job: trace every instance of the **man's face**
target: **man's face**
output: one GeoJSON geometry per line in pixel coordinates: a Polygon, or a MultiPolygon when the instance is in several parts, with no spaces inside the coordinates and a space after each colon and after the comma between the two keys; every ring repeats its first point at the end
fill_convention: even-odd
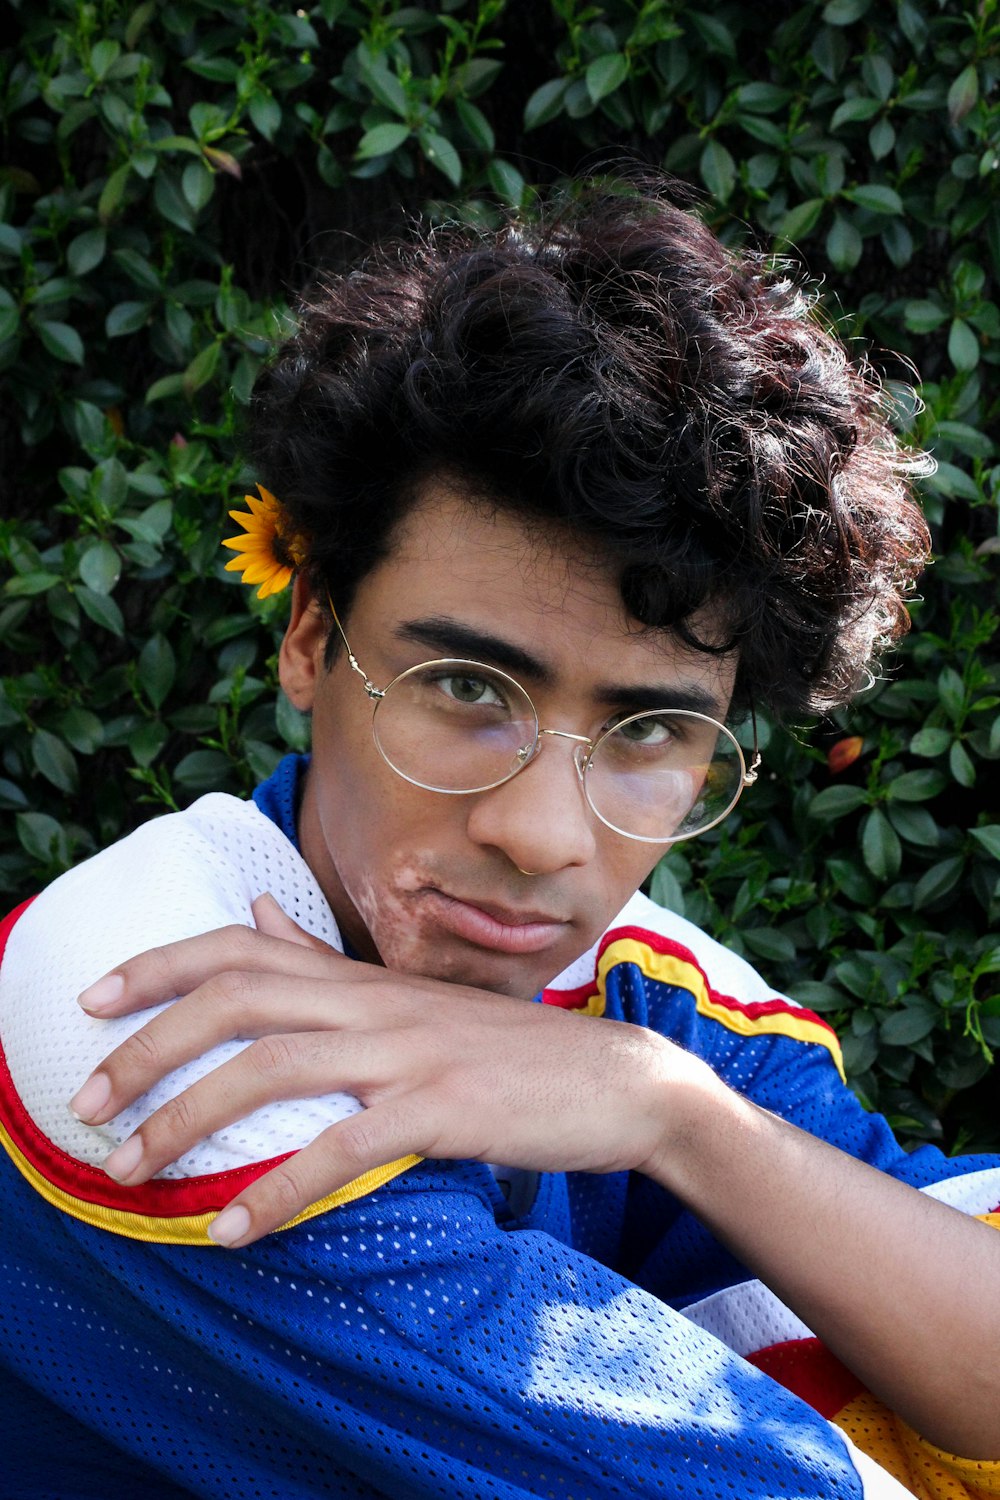
{"type": "MultiPolygon", "coordinates": [[[[528,998],[594,943],[664,851],[662,847],[624,838],[599,822],[587,804],[573,758],[572,740],[543,737],[539,753],[515,778],[484,792],[456,797],[409,784],[382,759],[372,738],[373,705],[341,649],[329,671],[324,667],[325,624],[300,581],[281,657],[281,681],[293,704],[313,715],[313,756],[300,815],[300,845],[346,937],[362,956],[398,970],[528,998]]],[[[735,676],[736,659],[695,652],[664,633],[645,632],[624,612],[615,575],[592,543],[558,527],[525,522],[512,512],[490,512],[442,481],[428,484],[398,530],[391,554],[361,582],[345,627],[353,652],[371,681],[382,689],[400,672],[435,657],[469,657],[510,672],[531,694],[541,726],[595,739],[612,719],[648,706],[652,697],[704,700],[706,713],[724,720],[735,676]]]]}

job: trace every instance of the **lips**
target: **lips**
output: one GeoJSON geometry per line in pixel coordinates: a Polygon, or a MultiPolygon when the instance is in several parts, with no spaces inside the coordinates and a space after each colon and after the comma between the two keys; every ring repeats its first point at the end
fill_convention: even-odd
{"type": "Polygon", "coordinates": [[[542,952],[564,936],[568,923],[563,919],[541,911],[506,908],[494,902],[459,898],[434,888],[426,888],[423,894],[425,902],[430,906],[437,924],[454,935],[478,946],[509,954],[524,954],[542,952]]]}

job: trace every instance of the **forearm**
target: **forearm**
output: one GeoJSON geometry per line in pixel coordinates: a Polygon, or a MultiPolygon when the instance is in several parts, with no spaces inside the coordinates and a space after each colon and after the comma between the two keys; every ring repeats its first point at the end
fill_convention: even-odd
{"type": "Polygon", "coordinates": [[[663,1150],[642,1169],[677,1196],[849,1366],[873,1392],[936,1445],[962,1456],[996,1460],[1000,1453],[1000,1238],[994,1230],[892,1179],[751,1104],[699,1069],[683,1087],[683,1108],[673,1095],[663,1150]]]}

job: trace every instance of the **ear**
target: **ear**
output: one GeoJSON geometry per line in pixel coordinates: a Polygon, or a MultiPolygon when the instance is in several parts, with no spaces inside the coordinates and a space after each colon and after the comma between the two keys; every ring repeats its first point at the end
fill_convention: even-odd
{"type": "Polygon", "coordinates": [[[305,578],[300,574],[294,579],[291,616],[279,651],[279,676],[282,688],[293,705],[302,712],[311,712],[318,682],[326,670],[324,659],[328,631],[326,623],[305,578]]]}

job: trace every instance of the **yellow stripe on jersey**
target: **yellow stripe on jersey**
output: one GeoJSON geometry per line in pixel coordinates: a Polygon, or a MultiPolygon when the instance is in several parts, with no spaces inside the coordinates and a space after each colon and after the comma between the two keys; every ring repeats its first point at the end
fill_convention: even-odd
{"type": "MultiPolygon", "coordinates": [[[[73,1217],[92,1226],[140,1241],[165,1244],[216,1246],[206,1231],[219,1210],[194,1215],[153,1216],[130,1212],[89,1202],[53,1185],[24,1155],[0,1124],[0,1142],[21,1174],[48,1203],[73,1217]]],[[[420,1156],[410,1155],[366,1173],[312,1205],[280,1228],[288,1229],[341,1205],[367,1195],[421,1161],[420,1156]]]]}
{"type": "Polygon", "coordinates": [[[659,952],[651,945],[628,936],[612,941],[602,953],[597,969],[597,991],[579,1011],[584,1014],[602,1016],[606,1008],[606,988],[608,973],[620,963],[634,964],[650,979],[686,990],[694,999],[698,1013],[718,1022],[728,1029],[746,1037],[777,1033],[797,1041],[821,1045],[827,1049],[843,1080],[845,1076],[840,1044],[831,1029],[808,1012],[790,1006],[765,1013],[713,995],[699,966],[673,954],[659,952]]]}

